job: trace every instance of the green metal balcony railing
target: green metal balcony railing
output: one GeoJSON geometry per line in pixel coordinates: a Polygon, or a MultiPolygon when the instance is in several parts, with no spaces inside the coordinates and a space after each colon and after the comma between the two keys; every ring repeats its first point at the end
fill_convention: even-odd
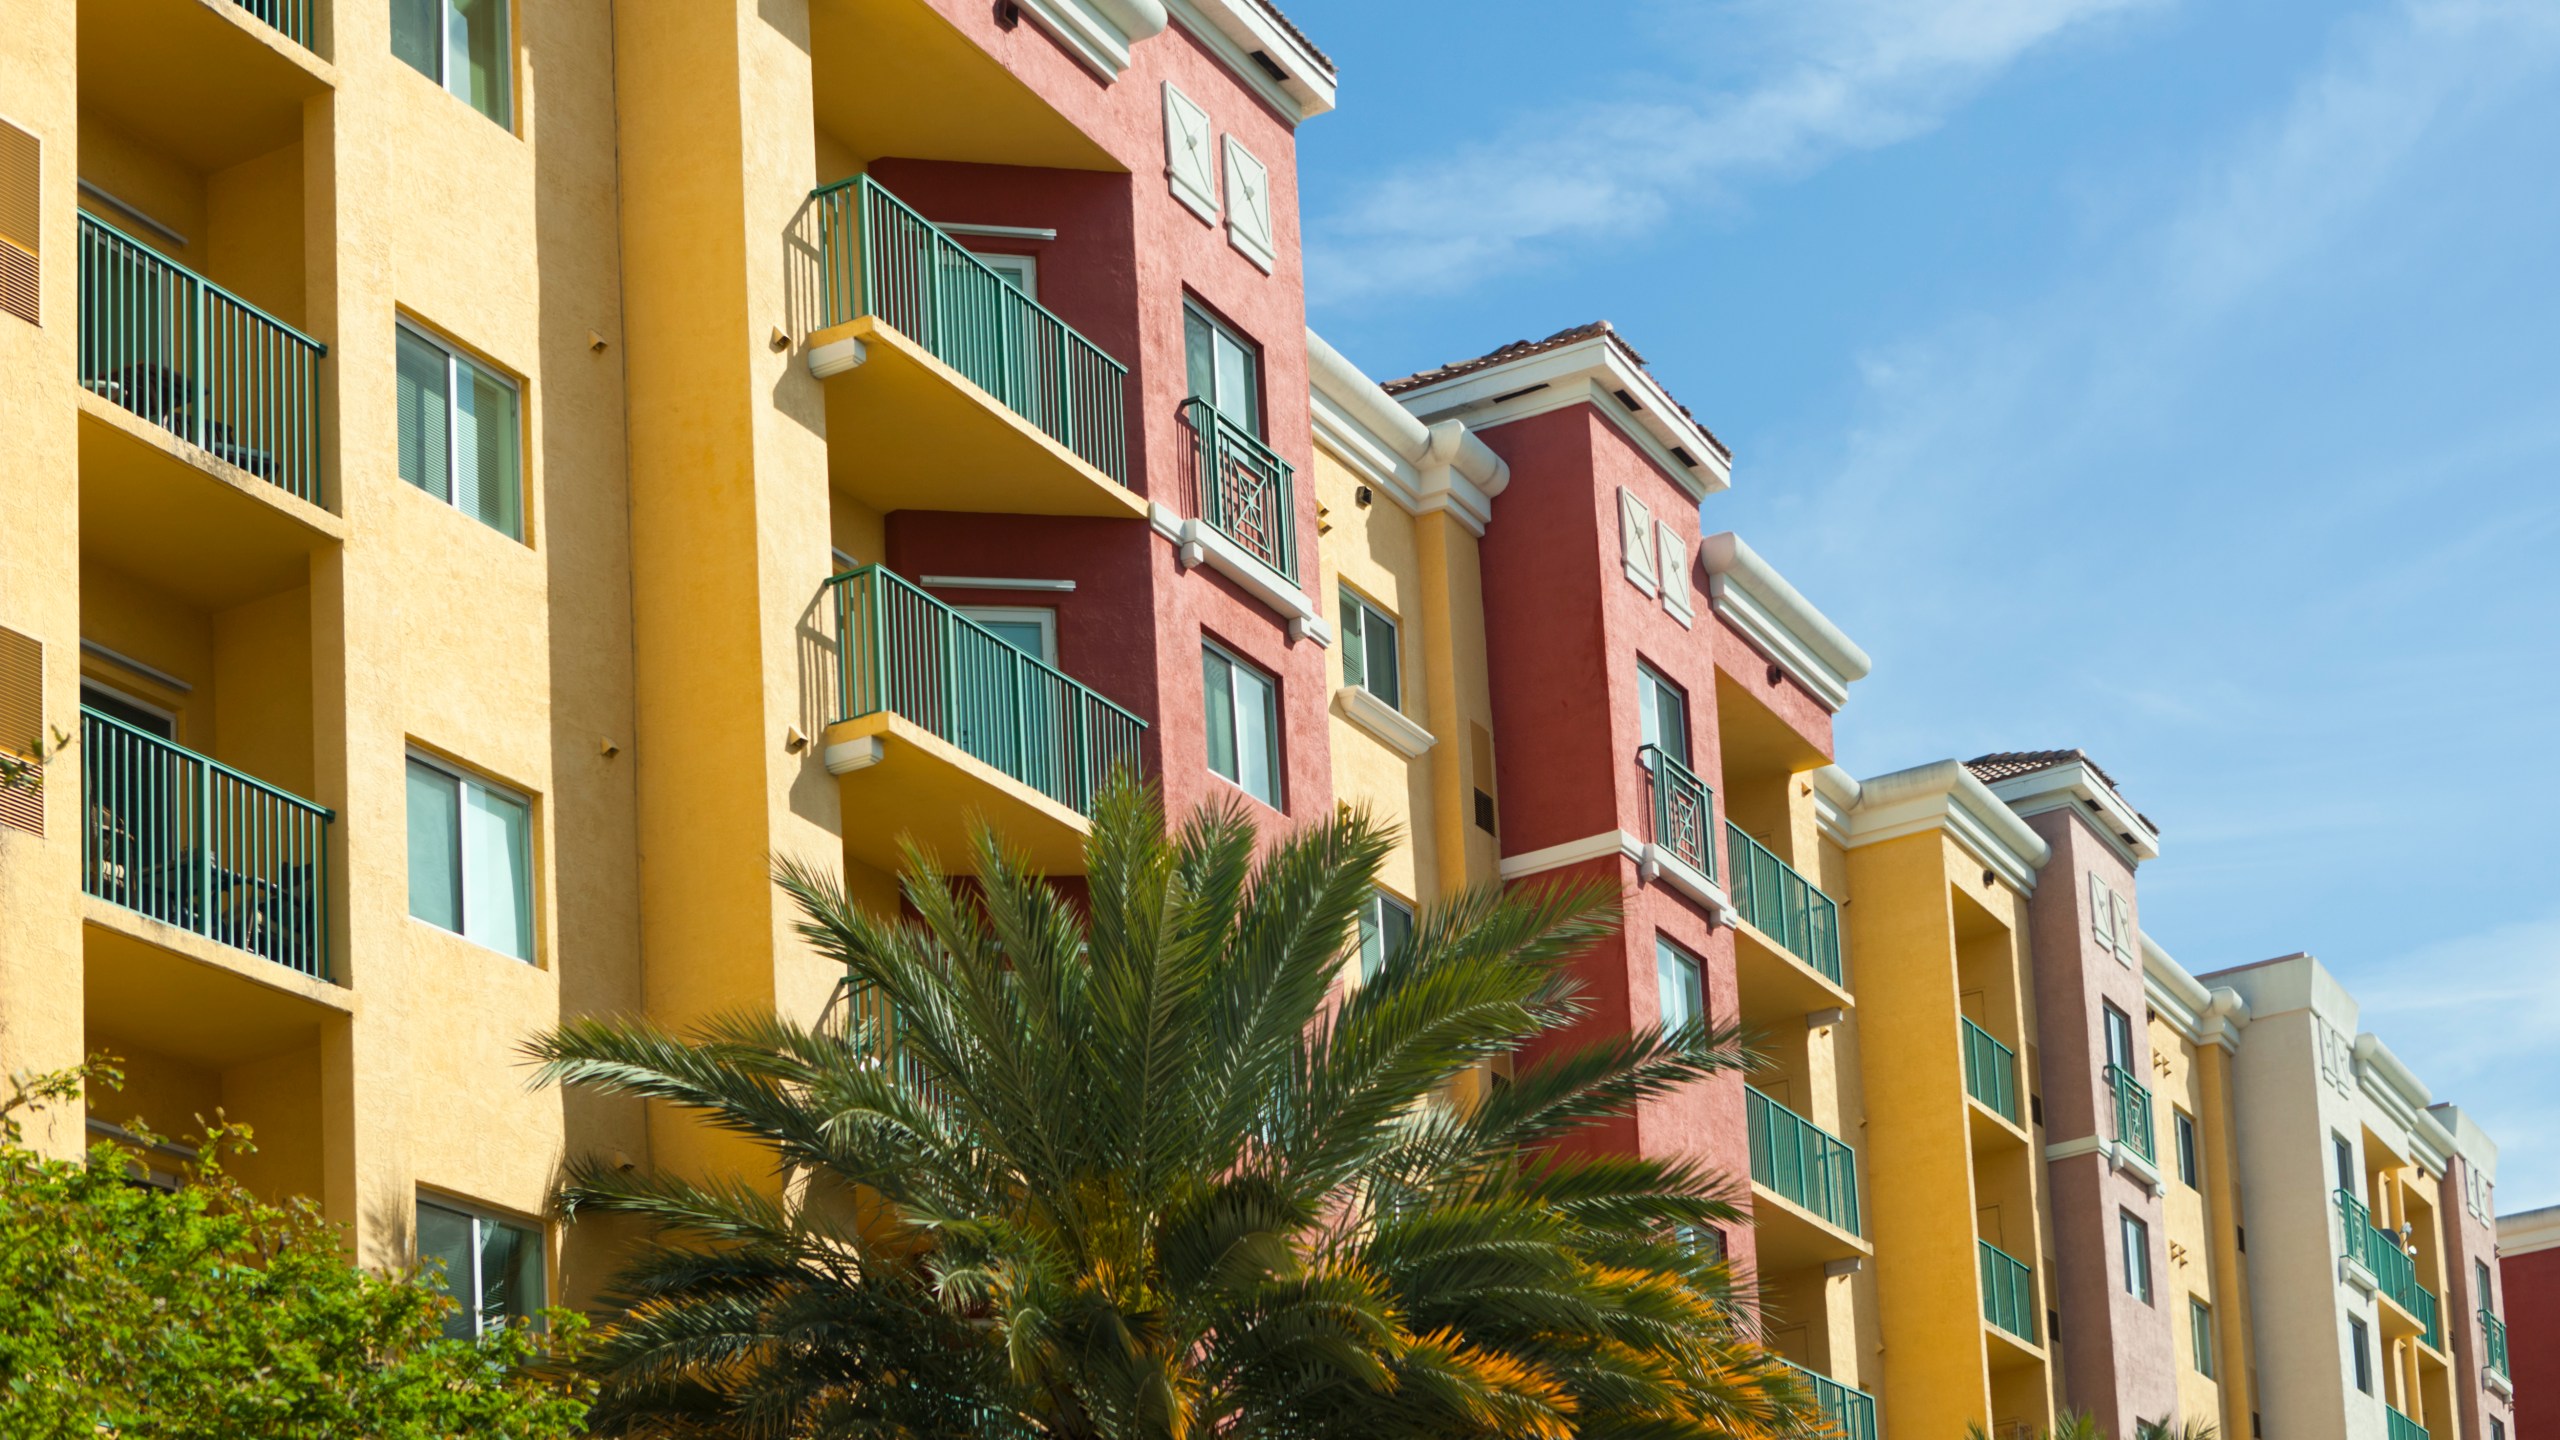
{"type": "Polygon", "coordinates": [[[1843,983],[1837,903],[1728,819],[1726,832],[1733,901],[1745,920],[1837,984],[1843,983]]]}
{"type": "Polygon", "coordinates": [[[1138,770],[1145,722],[968,619],[885,567],[876,564],[829,580],[839,643],[840,721],[887,711],[899,714],[1010,776],[1081,813],[1089,813],[1097,790],[1112,770],[1138,770]]]}
{"type": "Polygon", "coordinates": [[[2386,1404],[2387,1421],[2387,1440],[2428,1440],[2428,1431],[2417,1422],[2393,1407],[2386,1404]]]}
{"type": "Polygon", "coordinates": [[[322,503],[319,467],[319,370],[325,347],[92,216],[79,216],[80,316],[78,358],[80,384],[105,399],[312,504],[322,503]]]}
{"type": "Polygon", "coordinates": [[[2478,1312],[2484,1331],[2484,1364],[2487,1369],[2505,1377],[2512,1378],[2509,1364],[2506,1328],[2502,1320],[2489,1310],[2485,1309],[2478,1312]]]}
{"type": "Polygon", "coordinates": [[[2120,1144],[2130,1147],[2147,1162],[2156,1163],[2152,1093],[2123,1067],[2110,1063],[2105,1068],[2105,1078],[2114,1100],[2116,1138],[2120,1144]]]}
{"type": "Polygon", "coordinates": [[[332,812],[100,712],[83,708],[80,762],[85,818],[82,839],[83,890],[88,894],[321,979],[329,979],[328,834],[332,812]]]}
{"type": "Polygon", "coordinates": [[[233,0],[239,7],[307,50],[313,47],[313,0],[233,0]]]}
{"type": "Polygon", "coordinates": [[[1823,1417],[1830,1423],[1840,1440],[1877,1440],[1878,1433],[1875,1402],[1873,1397],[1812,1370],[1781,1358],[1780,1363],[1787,1366],[1812,1395],[1823,1417]]]}
{"type": "Polygon", "coordinates": [[[867,176],[859,176],[818,189],[810,197],[820,250],[819,325],[824,328],[868,315],[889,324],[1091,466],[1127,486],[1125,367],[867,176]]]}
{"type": "Polygon", "coordinates": [[[1968,1094],[2013,1124],[2020,1120],[2015,1052],[1970,1019],[1961,1017],[1965,1081],[1968,1094]]]}
{"type": "Polygon", "coordinates": [[[1746,1113],[1751,1174],[1753,1178],[1785,1198],[1853,1235],[1860,1233],[1859,1202],[1854,1154],[1846,1144],[1751,1086],[1746,1086],[1746,1113]]]}
{"type": "Polygon", "coordinates": [[[1197,397],[1184,401],[1181,415],[1195,454],[1192,468],[1198,517],[1295,585],[1297,581],[1293,468],[1257,438],[1206,401],[1197,397]]]}
{"type": "Polygon", "coordinates": [[[1692,771],[1657,745],[1640,746],[1639,759],[1651,778],[1653,842],[1711,881],[1716,875],[1714,848],[1710,842],[1714,794],[1692,771]]]}
{"type": "Polygon", "coordinates": [[[2441,1351],[2438,1298],[2420,1282],[2414,1261],[2395,1234],[2372,1223],[2367,1205],[2352,1193],[2341,1189],[2334,1194],[2342,1222],[2344,1255],[2375,1276],[2379,1290],[2420,1322],[2423,1340],[2441,1351]]]}
{"type": "Polygon", "coordinates": [[[2036,1298],[2031,1267],[1984,1240],[1978,1240],[1979,1268],[1984,1318],[1997,1327],[2029,1343],[2037,1343],[2036,1298]]]}

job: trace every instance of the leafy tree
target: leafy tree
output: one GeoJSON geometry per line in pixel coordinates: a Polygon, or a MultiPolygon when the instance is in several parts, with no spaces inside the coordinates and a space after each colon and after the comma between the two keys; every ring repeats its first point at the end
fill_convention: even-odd
{"type": "Polygon", "coordinates": [[[471,1342],[441,1339],[442,1318],[453,1304],[431,1274],[378,1275],[348,1263],[336,1232],[304,1201],[278,1207],[258,1200],[222,1171],[222,1157],[249,1144],[245,1129],[218,1127],[206,1137],[194,1175],[172,1191],[135,1183],[132,1153],[104,1143],[79,1160],[51,1160],[22,1146],[21,1114],[77,1099],[85,1080],[114,1082],[115,1071],[100,1064],[16,1081],[0,1108],[0,1433],[19,1440],[444,1440],[448,1437],[560,1440],[583,1433],[584,1382],[541,1378],[525,1366],[573,1347],[583,1322],[559,1315],[547,1337],[514,1327],[471,1342]]]}
{"type": "Polygon", "coordinates": [[[1393,840],[1365,817],[1346,817],[1264,848],[1240,809],[1207,808],[1170,835],[1153,794],[1121,786],[1098,805],[1081,908],[981,834],[976,881],[953,881],[911,849],[904,921],[867,914],[826,874],[787,863],[778,872],[812,945],[847,968],[849,1001],[816,1026],[745,1014],[680,1035],[635,1022],[578,1021],[534,1045],[546,1079],[675,1105],[768,1155],[776,1183],[647,1175],[580,1161],[561,1194],[567,1214],[636,1217],[654,1232],[620,1276],[595,1347],[601,1433],[659,1437],[1108,1437],[1123,1440],[1328,1440],[1332,1437],[1753,1437],[1808,1432],[1804,1395],[1752,1335],[1724,1263],[1684,1237],[1736,1220],[1727,1179],[1685,1160],[1577,1154],[1556,1144],[1591,1121],[1743,1063],[1730,1034],[1636,1032],[1550,1055],[1463,1105],[1455,1089],[1585,1015],[1564,963],[1611,931],[1609,898],[1580,891],[1469,894],[1428,915],[1368,984],[1337,990],[1355,920],[1393,840]]]}

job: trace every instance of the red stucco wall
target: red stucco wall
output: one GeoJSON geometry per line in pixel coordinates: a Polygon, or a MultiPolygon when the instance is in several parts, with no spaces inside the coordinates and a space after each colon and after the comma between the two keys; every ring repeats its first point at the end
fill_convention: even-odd
{"type": "Polygon", "coordinates": [[[2516,1392],[2515,1415],[2517,1440],[2560,1440],[2560,1248],[2501,1258],[2499,1269],[2508,1333],[2510,1366],[2516,1392]]]}

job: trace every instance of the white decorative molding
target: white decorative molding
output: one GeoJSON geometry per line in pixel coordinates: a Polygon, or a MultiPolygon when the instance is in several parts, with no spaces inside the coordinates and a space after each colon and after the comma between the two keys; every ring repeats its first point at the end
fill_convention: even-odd
{"type": "Polygon", "coordinates": [[[2337,1262],[2340,1280],[2348,1285],[2361,1297],[2371,1299],[2378,1289],[2376,1277],[2360,1263],[2341,1254],[2337,1262]]]}
{"type": "Polygon", "coordinates": [[[1364,687],[1347,685],[1335,689],[1332,706],[1335,712],[1368,732],[1408,759],[1417,758],[1427,752],[1437,741],[1432,733],[1364,687]]]}
{"type": "Polygon", "coordinates": [[[1698,550],[1708,577],[1710,605],[1762,654],[1834,712],[1845,704],[1850,685],[1871,672],[1872,660],[1773,567],[1730,530],[1703,539],[1698,550]]]}
{"type": "Polygon", "coordinates": [[[1648,843],[1638,864],[1644,880],[1664,882],[1707,911],[1712,923],[1729,927],[1739,924],[1739,914],[1721,887],[1670,850],[1658,844],[1648,843]]]}
{"type": "Polygon", "coordinates": [[[1268,168],[1231,134],[1224,139],[1225,174],[1228,200],[1227,229],[1231,245],[1266,274],[1275,269],[1276,243],[1268,168]]]}
{"type": "Polygon", "coordinates": [[[2126,1175],[2156,1198],[2165,1190],[2158,1167],[2127,1144],[2092,1135],[2047,1145],[2044,1155],[2048,1162],[2059,1162],[2094,1154],[2106,1165],[2126,1175]]]}
{"type": "Polygon", "coordinates": [[[2147,1006],[2188,1043],[2218,1045],[2228,1053],[2237,1052],[2241,1031],[2250,1023],[2250,1009],[2245,999],[2229,988],[2208,988],[2185,969],[2147,934],[2139,935],[2147,1006]]]}
{"type": "Polygon", "coordinates": [[[1167,178],[1172,194],[1208,224],[1217,224],[1219,209],[1216,162],[1213,150],[1214,131],[1207,111],[1167,80],[1163,86],[1167,178]]]}
{"type": "MultiPolygon", "coordinates": [[[[1847,846],[1858,847],[1930,831],[1945,832],[2021,893],[2032,894],[2040,868],[2050,857],[2050,847],[1959,761],[1944,760],[1852,783],[1853,802],[1842,807],[1847,846]]],[[[1817,791],[1825,783],[1817,771],[1817,791]]]]}
{"type": "Polygon", "coordinates": [[[979,589],[1055,593],[1073,593],[1079,583],[1071,579],[1051,579],[932,575],[919,577],[919,583],[929,588],[979,589]]]}
{"type": "Polygon", "coordinates": [[[1330,646],[1334,633],[1312,598],[1294,584],[1213,527],[1198,518],[1183,518],[1159,502],[1150,507],[1152,528],[1173,542],[1184,566],[1208,564],[1286,619],[1292,639],[1312,639],[1321,646],[1330,646]]]}
{"type": "Polygon", "coordinates": [[[1502,493],[1510,480],[1507,464],[1458,421],[1426,426],[1312,330],[1306,332],[1315,440],[1367,482],[1412,514],[1448,512],[1480,538],[1489,524],[1493,497],[1502,493]]]}
{"type": "Polygon", "coordinates": [[[1337,81],[1333,66],[1258,0],[1166,0],[1166,10],[1253,91],[1295,125],[1335,107],[1337,81]],[[1267,70],[1257,54],[1271,64],[1267,70]]]}
{"type": "Polygon", "coordinates": [[[1425,422],[1457,418],[1479,433],[1498,425],[1589,403],[1696,501],[1731,486],[1731,457],[1610,334],[1603,332],[1581,341],[1479,369],[1407,391],[1397,398],[1425,422]],[[1621,389],[1637,400],[1639,408],[1631,412],[1616,396],[1621,389]]]}
{"type": "Polygon", "coordinates": [[[2501,1216],[2497,1222],[2497,1250],[2501,1256],[2531,1254],[2560,1247],[2560,1204],[2501,1216]]]}
{"type": "Polygon", "coordinates": [[[1859,783],[1843,767],[1833,764],[1816,769],[1811,776],[1818,833],[1845,848],[1850,840],[1850,814],[1856,807],[1859,797],[1859,783]]]}
{"type": "Polygon", "coordinates": [[[2064,808],[2104,841],[2129,868],[2160,856],[2158,835],[2085,760],[2073,760],[2002,779],[1989,787],[2024,818],[2064,808]]]}
{"type": "Polygon", "coordinates": [[[879,764],[885,757],[886,737],[874,734],[828,745],[823,752],[823,763],[829,774],[844,775],[879,764]]]}
{"type": "Polygon", "coordinates": [[[847,338],[808,347],[805,353],[805,363],[812,377],[823,380],[852,370],[867,362],[867,344],[862,338],[847,338]]]}
{"type": "Polygon", "coordinates": [[[2485,1388],[2502,1400],[2512,1402],[2514,1395],[2513,1382],[2508,1377],[2496,1370],[2484,1366],[2481,1371],[2485,1388]]]}
{"type": "Polygon", "coordinates": [[[1610,830],[1590,837],[1504,858],[1498,863],[1499,878],[1510,880],[1563,868],[1601,858],[1615,856],[1640,865],[1648,845],[1639,837],[1625,830],[1610,830]]]}
{"type": "Polygon", "coordinates": [[[1159,0],[1017,0],[1023,13],[1105,82],[1113,81],[1129,66],[1131,46],[1164,30],[1170,18],[1159,0]]]}

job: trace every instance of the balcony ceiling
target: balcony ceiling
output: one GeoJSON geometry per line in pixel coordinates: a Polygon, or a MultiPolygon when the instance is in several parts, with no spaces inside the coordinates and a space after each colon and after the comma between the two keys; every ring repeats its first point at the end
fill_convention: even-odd
{"type": "Polygon", "coordinates": [[[817,126],[852,149],[863,162],[886,157],[1116,172],[1127,169],[1003,64],[949,22],[926,0],[812,0],[809,18],[817,126]]]}
{"type": "Polygon", "coordinates": [[[127,136],[179,159],[200,172],[215,172],[301,140],[304,103],[333,87],[327,65],[255,20],[230,0],[82,0],[79,11],[78,80],[82,111],[127,136]]]}

